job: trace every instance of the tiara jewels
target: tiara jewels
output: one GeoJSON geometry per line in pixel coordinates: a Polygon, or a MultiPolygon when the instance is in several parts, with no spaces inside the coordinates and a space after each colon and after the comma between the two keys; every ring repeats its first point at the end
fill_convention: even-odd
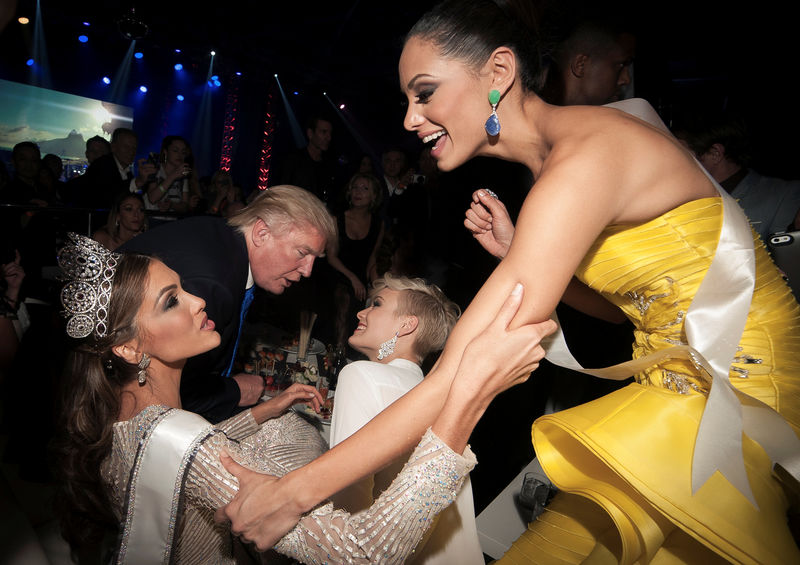
{"type": "Polygon", "coordinates": [[[69,231],[68,237],[71,241],[59,252],[58,261],[67,281],[61,292],[61,301],[64,308],[64,315],[69,318],[66,325],[66,334],[74,338],[83,338],[94,332],[97,337],[105,337],[108,330],[107,326],[108,310],[114,277],[120,254],[111,252],[94,240],[69,231]]]}

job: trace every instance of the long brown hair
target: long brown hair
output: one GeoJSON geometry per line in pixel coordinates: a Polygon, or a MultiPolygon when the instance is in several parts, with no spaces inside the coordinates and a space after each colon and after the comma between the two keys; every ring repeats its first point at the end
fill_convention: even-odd
{"type": "Polygon", "coordinates": [[[119,261],[114,277],[108,316],[108,334],[100,339],[93,334],[82,340],[77,341],[67,357],[61,385],[57,433],[53,445],[59,489],[56,498],[56,510],[60,518],[62,534],[75,552],[82,548],[97,546],[105,534],[118,528],[118,518],[112,514],[109,495],[101,474],[101,465],[111,452],[114,423],[119,415],[121,389],[137,377],[138,368],[114,354],[112,348],[136,337],[139,332],[136,322],[139,309],[142,303],[151,259],[144,255],[124,254],[119,261]]]}

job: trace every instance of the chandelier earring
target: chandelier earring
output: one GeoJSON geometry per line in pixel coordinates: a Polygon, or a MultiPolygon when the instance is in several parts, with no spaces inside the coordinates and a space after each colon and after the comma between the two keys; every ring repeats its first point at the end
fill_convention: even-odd
{"type": "Polygon", "coordinates": [[[392,338],[384,342],[380,345],[377,358],[381,360],[393,354],[396,346],[397,340],[399,333],[396,333],[392,338]]]}
{"type": "Polygon", "coordinates": [[[501,96],[499,90],[493,88],[489,93],[488,98],[489,102],[492,106],[492,112],[485,124],[485,131],[491,136],[496,136],[499,134],[501,127],[496,111],[497,106],[501,96]]]}
{"type": "Polygon", "coordinates": [[[144,352],[141,359],[137,365],[138,369],[138,382],[140,386],[143,386],[146,382],[147,375],[146,370],[149,366],[150,362],[150,357],[144,352]]]}

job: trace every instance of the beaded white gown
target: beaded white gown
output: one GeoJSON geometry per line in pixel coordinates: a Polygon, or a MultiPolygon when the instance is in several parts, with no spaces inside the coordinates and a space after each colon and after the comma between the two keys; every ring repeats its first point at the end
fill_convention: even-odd
{"type": "MultiPolygon", "coordinates": [[[[465,478],[477,462],[468,447],[462,456],[454,452],[429,430],[422,439],[403,470],[387,491],[367,510],[354,514],[334,509],[331,503],[322,505],[303,517],[296,527],[277,543],[276,550],[303,563],[404,563],[438,513],[452,503],[465,478]]],[[[235,563],[233,538],[228,528],[213,522],[215,509],[228,503],[237,492],[238,482],[220,465],[219,454],[223,448],[242,464],[264,473],[281,476],[319,456],[328,448],[316,430],[296,414],[289,413],[258,426],[248,410],[218,424],[210,435],[200,443],[189,465],[182,488],[183,510],[176,521],[173,560],[177,563],[235,563]]],[[[140,442],[147,432],[169,408],[164,406],[149,406],[132,419],[114,424],[112,452],[103,465],[103,476],[109,489],[115,512],[122,521],[131,473],[140,442]]]]}

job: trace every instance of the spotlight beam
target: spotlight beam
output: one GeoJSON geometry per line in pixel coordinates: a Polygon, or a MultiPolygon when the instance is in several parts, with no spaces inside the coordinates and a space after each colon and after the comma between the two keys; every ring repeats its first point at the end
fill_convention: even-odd
{"type": "Polygon", "coordinates": [[[301,148],[307,143],[301,127],[295,115],[277,74],[275,74],[275,77],[281,97],[289,119],[290,128],[296,148],[301,148]]]}
{"type": "Polygon", "coordinates": [[[112,89],[110,95],[110,101],[119,104],[123,103],[129,80],[131,63],[133,59],[133,55],[135,51],[136,40],[132,40],[130,45],[112,81],[112,89]]]}
{"type": "Polygon", "coordinates": [[[348,111],[343,111],[339,105],[335,104],[327,94],[328,93],[323,93],[324,97],[332,107],[336,113],[341,119],[363,152],[375,156],[374,151],[374,147],[378,147],[378,145],[368,142],[364,135],[358,130],[360,129],[354,122],[356,121],[352,114],[348,111]]]}
{"type": "Polygon", "coordinates": [[[37,0],[34,30],[33,57],[35,63],[31,68],[31,85],[40,86],[46,88],[52,88],[52,84],[45,37],[41,12],[41,2],[37,0]]]}

